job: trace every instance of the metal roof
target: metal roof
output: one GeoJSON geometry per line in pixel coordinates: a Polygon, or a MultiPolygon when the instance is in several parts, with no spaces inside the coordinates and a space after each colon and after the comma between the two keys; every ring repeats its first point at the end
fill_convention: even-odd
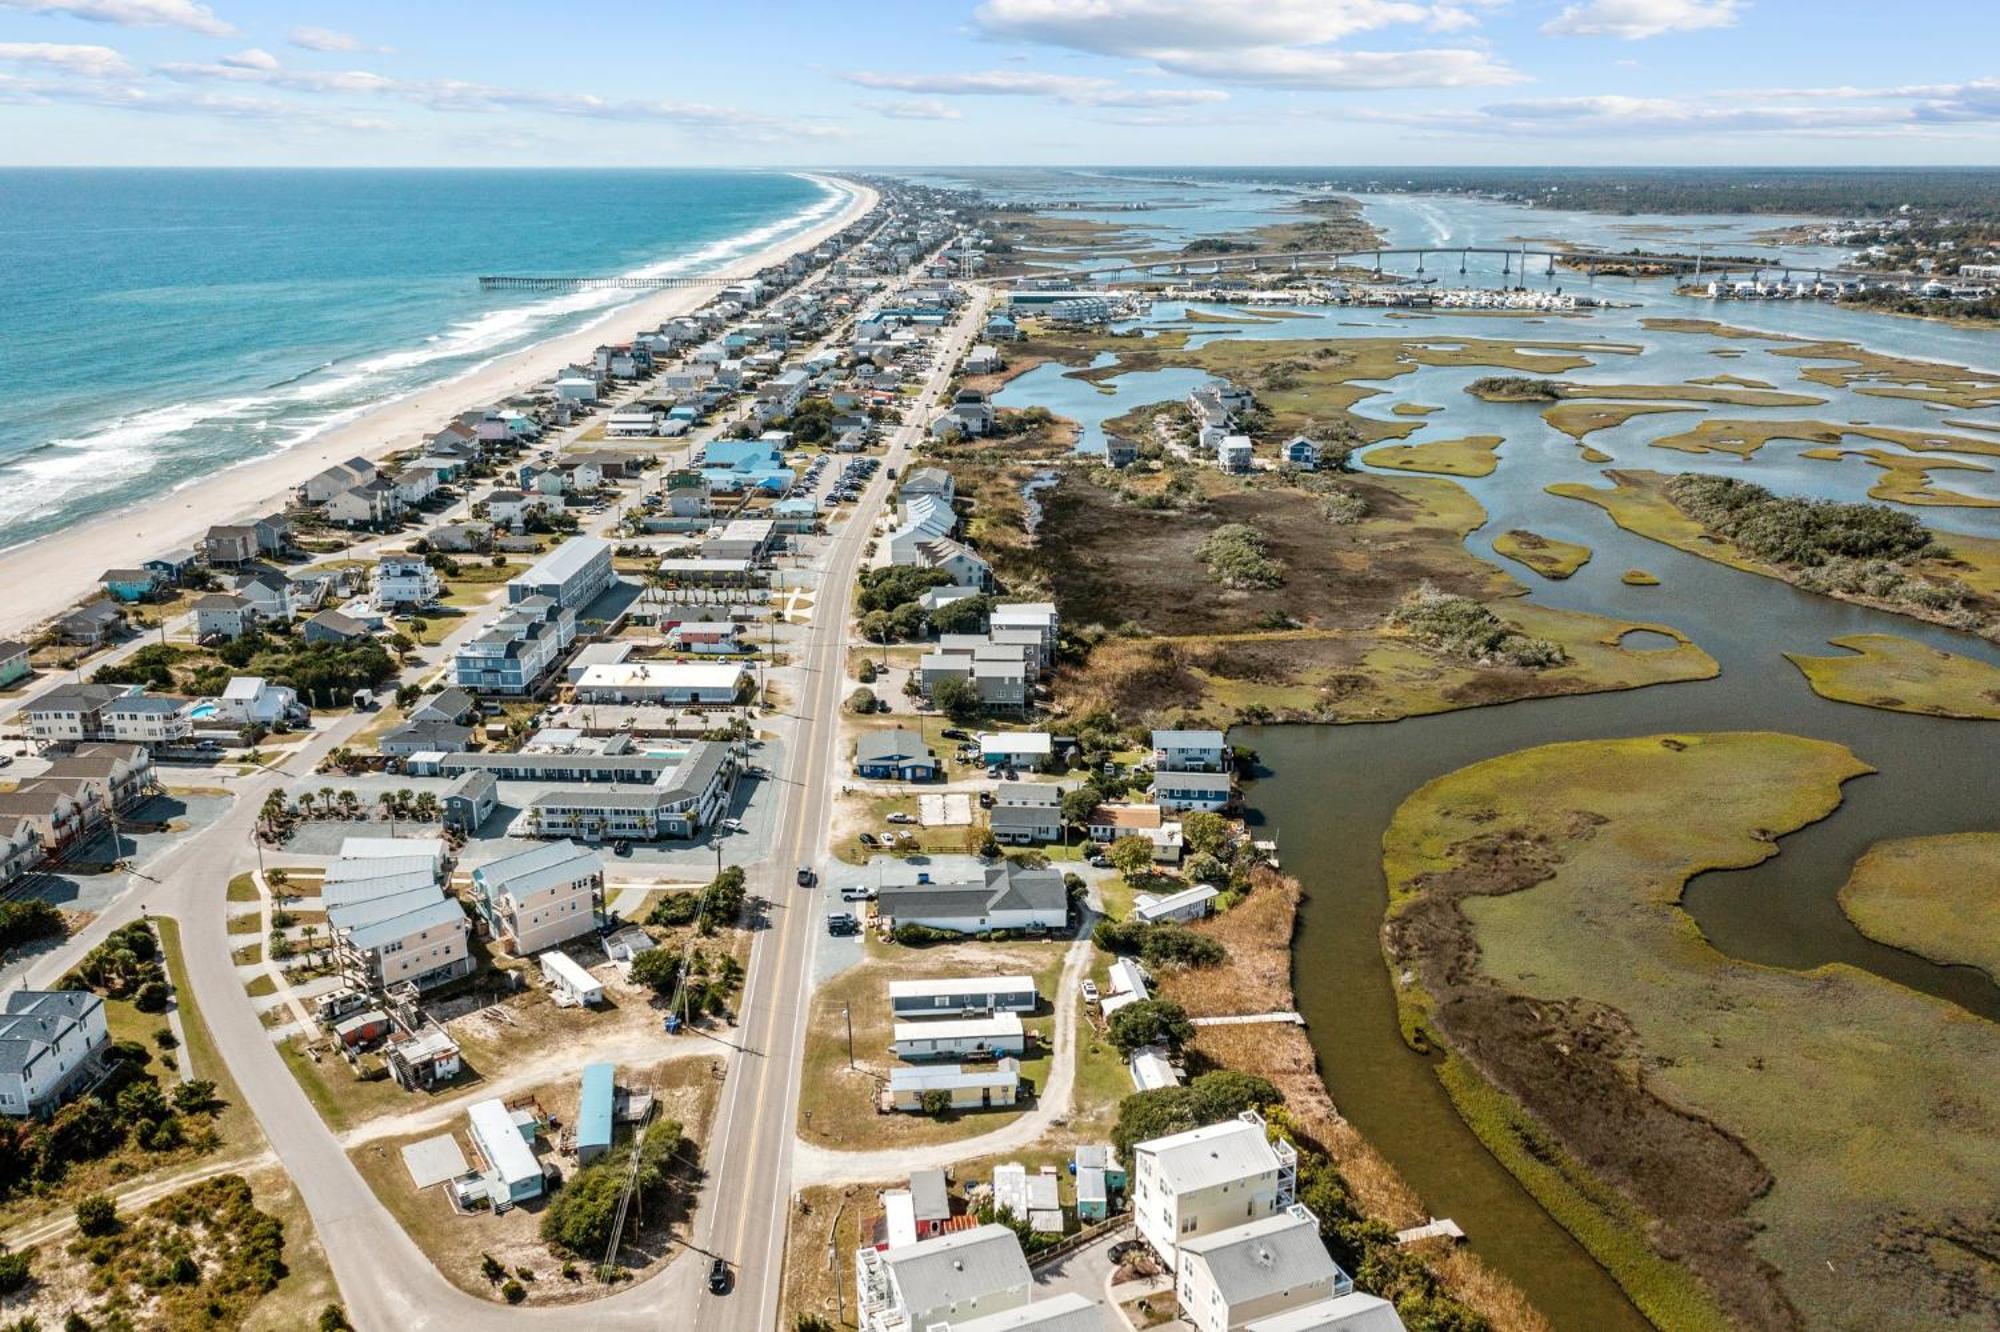
{"type": "MultiPolygon", "coordinates": [[[[1244,1332],[1405,1332],[1405,1325],[1389,1301],[1359,1291],[1339,1296],[1248,1323],[1244,1332]]],[[[953,1332],[966,1332],[962,1327],[953,1332]]]]}
{"type": "Polygon", "coordinates": [[[935,1310],[1011,1290],[1026,1290],[1032,1279],[1015,1232],[1004,1226],[990,1224],[882,1252],[880,1262],[892,1273],[904,1307],[912,1311],[935,1310]]]}
{"type": "Polygon", "coordinates": [[[615,1071],[611,1063],[597,1062],[583,1067],[579,1113],[576,1126],[576,1144],[578,1148],[607,1148],[611,1145],[615,1071]]]}
{"type": "Polygon", "coordinates": [[[1283,1212],[1217,1233],[1183,1240],[1179,1245],[1182,1263],[1193,1261],[1205,1266],[1213,1286],[1227,1305],[1235,1306],[1284,1292],[1342,1280],[1345,1275],[1327,1252],[1312,1212],[1297,1204],[1283,1212]]]}
{"type": "Polygon", "coordinates": [[[1139,1144],[1135,1151],[1155,1156],[1163,1182],[1175,1193],[1186,1193],[1279,1170],[1278,1156],[1266,1138],[1263,1125],[1243,1120],[1230,1120],[1139,1144]]]}

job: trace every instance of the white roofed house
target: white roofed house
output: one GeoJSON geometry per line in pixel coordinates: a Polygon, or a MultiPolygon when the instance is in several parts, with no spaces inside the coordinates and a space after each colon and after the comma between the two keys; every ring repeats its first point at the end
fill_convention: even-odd
{"type": "Polygon", "coordinates": [[[1295,1203],[1277,1213],[1218,1232],[1183,1238],[1175,1287],[1182,1315],[1199,1332],[1236,1332],[1257,1320],[1301,1308],[1352,1292],[1353,1283],[1327,1253],[1312,1211],[1295,1203]]]}
{"type": "Polygon", "coordinates": [[[938,1017],[958,1017],[1006,1012],[1031,1015],[1039,1005],[1038,988],[1030,975],[988,977],[948,977],[889,981],[892,1014],[897,1020],[938,1017]]]}
{"type": "Polygon", "coordinates": [[[385,477],[377,476],[365,482],[345,489],[330,497],[323,506],[327,521],[349,527],[383,527],[400,517],[405,507],[394,482],[385,477]]]}
{"type": "Polygon", "coordinates": [[[1126,1326],[1122,1318],[1080,1293],[1070,1291],[1012,1310],[941,1325],[932,1332],[1113,1332],[1126,1326]]]}
{"type": "Polygon", "coordinates": [[[1014,1231],[1004,1226],[989,1224],[882,1251],[863,1244],[856,1252],[857,1312],[861,1332],[931,1332],[936,1327],[1022,1308],[1030,1304],[1033,1280],[1014,1231]]]}
{"type": "Polygon", "coordinates": [[[437,573],[422,556],[406,555],[383,556],[377,563],[373,575],[373,600],[376,608],[386,610],[400,606],[421,608],[435,604],[444,590],[437,573]]]}
{"type": "Polygon", "coordinates": [[[1263,1119],[1252,1110],[1235,1119],[1138,1144],[1133,1150],[1132,1207],[1137,1229],[1170,1268],[1178,1269],[1180,1249],[1187,1241],[1277,1214],[1292,1204],[1296,1192],[1297,1158],[1289,1142],[1269,1139],[1263,1119]]]}
{"type": "Polygon", "coordinates": [[[474,908],[492,936],[516,956],[531,954],[596,930],[603,907],[603,861],[598,854],[565,839],[505,857],[473,870],[471,877],[474,908]]]}
{"type": "Polygon", "coordinates": [[[356,883],[383,885],[379,897],[356,892],[353,899],[327,908],[328,928],[343,975],[354,974],[372,988],[383,989],[409,981],[422,990],[470,974],[475,965],[467,947],[472,926],[459,903],[436,887],[396,887],[408,877],[391,875],[379,880],[361,880],[356,883]]]}
{"type": "Polygon", "coordinates": [[[898,1058],[910,1061],[942,1059],[995,1058],[1002,1056],[1021,1057],[1026,1051],[1026,1035],[1019,1013],[1004,1012],[984,1017],[894,1022],[891,1050],[898,1058]]]}
{"type": "Polygon", "coordinates": [[[217,713],[244,726],[270,726],[289,721],[302,720],[306,714],[299,702],[296,691],[286,686],[271,684],[260,677],[234,677],[228,681],[223,692],[215,701],[217,713]]]}
{"type": "Polygon", "coordinates": [[[1257,1317],[1244,1325],[1244,1332],[1407,1332],[1393,1304],[1377,1296],[1354,1290],[1279,1313],[1257,1317]]]}
{"type": "Polygon", "coordinates": [[[0,813],[0,891],[9,888],[41,861],[43,853],[40,829],[36,820],[19,814],[0,813]]]}

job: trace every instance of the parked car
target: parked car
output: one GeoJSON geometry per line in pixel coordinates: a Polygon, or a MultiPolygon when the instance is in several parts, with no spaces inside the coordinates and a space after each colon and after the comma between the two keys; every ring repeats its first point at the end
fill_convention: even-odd
{"type": "Polygon", "coordinates": [[[872,833],[864,832],[859,837],[859,841],[863,846],[873,847],[878,845],[878,840],[872,833]]]}
{"type": "Polygon", "coordinates": [[[950,740],[963,741],[971,741],[975,738],[963,728],[946,728],[941,733],[942,738],[950,740]]]}
{"type": "Polygon", "coordinates": [[[859,921],[850,913],[843,912],[830,915],[827,920],[828,933],[836,936],[856,933],[859,929],[859,921]]]}
{"type": "Polygon", "coordinates": [[[842,889],[840,895],[842,901],[851,902],[863,902],[873,900],[875,896],[875,891],[864,886],[851,885],[842,889]]]}
{"type": "Polygon", "coordinates": [[[1101,853],[1094,853],[1088,857],[1087,862],[1090,866],[1098,868],[1110,868],[1112,863],[1108,856],[1101,853]]]}
{"type": "Polygon", "coordinates": [[[720,826],[723,832],[731,834],[742,832],[742,824],[740,820],[735,818],[726,818],[721,821],[720,826]]]}
{"type": "Polygon", "coordinates": [[[613,844],[614,855],[621,857],[631,856],[632,848],[630,841],[621,839],[613,844]]]}
{"type": "Polygon", "coordinates": [[[1081,981],[1080,989],[1083,1000],[1088,1004],[1094,1005],[1099,1002],[1099,991],[1094,979],[1086,978],[1081,981]]]}
{"type": "Polygon", "coordinates": [[[898,811],[887,815],[887,821],[894,824],[911,824],[916,822],[915,817],[909,813],[898,811]]]}

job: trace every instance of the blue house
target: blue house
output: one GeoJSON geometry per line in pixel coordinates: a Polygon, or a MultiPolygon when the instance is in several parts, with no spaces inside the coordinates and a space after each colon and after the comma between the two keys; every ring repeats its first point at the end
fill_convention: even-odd
{"type": "Polygon", "coordinates": [[[1316,470],[1320,463],[1321,457],[1319,444],[1303,436],[1298,436],[1286,443],[1283,450],[1283,460],[1291,466],[1310,471],[1316,470]]]}
{"type": "Polygon", "coordinates": [[[109,596],[116,601],[128,603],[143,601],[154,593],[160,581],[158,575],[148,569],[113,569],[100,576],[100,585],[109,596]]]}
{"type": "Polygon", "coordinates": [[[600,1062],[585,1065],[582,1071],[581,1094],[575,1132],[575,1144],[579,1163],[587,1163],[611,1149],[614,1089],[614,1065],[600,1062]]]}

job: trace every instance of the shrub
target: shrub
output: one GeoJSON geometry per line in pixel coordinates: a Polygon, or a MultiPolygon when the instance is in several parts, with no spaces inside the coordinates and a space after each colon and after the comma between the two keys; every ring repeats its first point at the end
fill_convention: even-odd
{"type": "Polygon", "coordinates": [[[509,1279],[501,1286],[501,1294],[508,1304],[520,1304],[526,1297],[526,1288],[519,1280],[509,1279]]]}
{"type": "Polygon", "coordinates": [[[351,1325],[342,1306],[337,1304],[328,1304],[320,1312],[317,1322],[318,1332],[350,1332],[351,1325]]]}
{"type": "Polygon", "coordinates": [[[848,697],[846,705],[850,712],[863,715],[870,714],[877,710],[877,698],[873,691],[865,686],[854,690],[848,697]]]}
{"type": "Polygon", "coordinates": [[[1712,533],[1730,540],[1751,556],[1791,567],[1815,567],[1834,559],[1896,561],[1934,552],[1934,538],[1918,519],[1883,505],[1775,496],[1763,487],[1733,478],[1687,473],[1674,476],[1665,487],[1671,503],[1712,533]]]}
{"type": "Polygon", "coordinates": [[[31,1260],[32,1250],[0,1254],[0,1295],[17,1293],[27,1285],[31,1277],[31,1260]]]}
{"type": "Polygon", "coordinates": [[[947,1091],[933,1089],[920,1093],[919,1104],[922,1113],[933,1118],[941,1118],[951,1110],[951,1098],[947,1091]]]}
{"type": "Polygon", "coordinates": [[[571,1177],[545,1210],[541,1224],[541,1237],[557,1249],[580,1256],[594,1258],[602,1256],[611,1237],[618,1202],[625,1188],[627,1165],[620,1156],[593,1163],[571,1177]]]}
{"type": "Polygon", "coordinates": [[[159,1013],[165,1011],[171,993],[164,982],[155,980],[141,985],[133,995],[133,1004],[138,1011],[146,1013],[159,1013]]]}
{"type": "Polygon", "coordinates": [[[81,1234],[88,1237],[96,1237],[110,1234],[117,1230],[120,1224],[115,1205],[110,1197],[101,1193],[94,1193],[83,1198],[76,1204],[74,1212],[76,1227],[81,1234]]]}
{"type": "Polygon", "coordinates": [[[1148,928],[1140,947],[1140,955],[1143,962],[1151,969],[1202,968],[1218,965],[1227,958],[1227,950],[1221,941],[1174,923],[1161,923],[1148,928]]]}
{"type": "Polygon", "coordinates": [[[907,923],[896,926],[891,935],[896,943],[906,946],[920,946],[958,941],[963,937],[956,932],[914,923],[907,923]]]}
{"type": "Polygon", "coordinates": [[[1419,642],[1440,654],[1480,663],[1491,663],[1538,669],[1562,665],[1568,656],[1559,643],[1522,634],[1499,618],[1492,610],[1471,598],[1446,593],[1427,583],[1406,597],[1391,617],[1393,623],[1409,631],[1419,642]]]}
{"type": "Polygon", "coordinates": [[[1276,588],[1284,583],[1285,571],[1283,564],[1269,557],[1267,544],[1262,534],[1245,524],[1226,524],[1214,530],[1201,544],[1195,553],[1208,564],[1210,578],[1229,588],[1239,590],[1276,588]]]}
{"type": "Polygon", "coordinates": [[[1194,1037],[1195,1029],[1180,1005],[1165,1000],[1142,1000],[1119,1009],[1109,1023],[1108,1036],[1121,1055],[1128,1058],[1141,1047],[1162,1043],[1176,1049],[1194,1037]]]}
{"type": "Polygon", "coordinates": [[[1130,1161],[1133,1144],[1236,1117],[1241,1111],[1278,1105],[1284,1100],[1281,1092],[1265,1078],[1229,1070],[1217,1070],[1197,1075],[1187,1085],[1137,1093],[1122,1100],[1111,1136],[1122,1160],[1130,1161]]]}
{"type": "Polygon", "coordinates": [[[1562,386],[1558,381],[1517,376],[1489,376],[1476,379],[1467,386],[1467,392],[1479,397],[1515,401],[1557,401],[1562,395],[1562,386]]]}

